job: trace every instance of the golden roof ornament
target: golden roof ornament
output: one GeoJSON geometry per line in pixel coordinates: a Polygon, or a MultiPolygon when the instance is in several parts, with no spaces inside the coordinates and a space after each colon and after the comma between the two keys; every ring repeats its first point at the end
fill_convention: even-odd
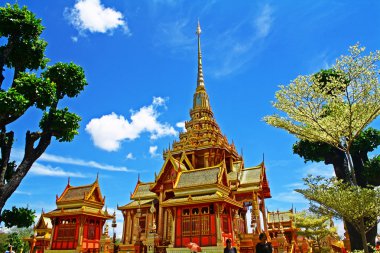
{"type": "Polygon", "coordinates": [[[153,201],[152,202],[150,209],[151,214],[152,213],[156,212],[156,209],[155,209],[153,201]]]}

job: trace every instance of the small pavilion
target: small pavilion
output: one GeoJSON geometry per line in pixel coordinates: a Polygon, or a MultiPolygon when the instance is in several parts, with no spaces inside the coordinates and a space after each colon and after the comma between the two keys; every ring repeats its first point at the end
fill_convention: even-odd
{"type": "Polygon", "coordinates": [[[115,217],[108,213],[107,209],[103,210],[106,198],[102,196],[97,177],[94,183],[82,186],[70,186],[70,180],[61,195],[56,197],[56,209],[45,214],[44,217],[51,219],[52,229],[50,241],[50,248],[44,253],[71,252],[84,252],[89,253],[101,251],[101,237],[103,234],[103,227],[106,221],[115,217]]]}

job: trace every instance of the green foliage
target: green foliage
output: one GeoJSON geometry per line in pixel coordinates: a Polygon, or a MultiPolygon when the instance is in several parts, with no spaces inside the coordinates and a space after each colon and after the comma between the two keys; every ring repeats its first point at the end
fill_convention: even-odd
{"type": "Polygon", "coordinates": [[[365,188],[345,183],[335,178],[328,179],[318,176],[316,177],[310,176],[304,179],[304,182],[307,187],[306,189],[297,189],[296,191],[302,194],[306,198],[310,200],[316,206],[313,210],[325,215],[330,215],[338,218],[347,220],[354,225],[358,232],[367,231],[375,225],[380,215],[380,188],[365,188]],[[362,223],[364,219],[364,225],[362,223]]]}
{"type": "Polygon", "coordinates": [[[9,244],[13,246],[12,250],[17,253],[25,252],[29,252],[29,244],[21,239],[24,239],[22,238],[30,237],[33,232],[32,229],[28,228],[22,228],[20,229],[16,228],[12,228],[9,233],[4,233],[0,234],[0,250],[1,252],[5,252],[8,248],[9,244]]]}
{"type": "Polygon", "coordinates": [[[349,81],[345,74],[342,70],[330,69],[326,69],[328,70],[322,70],[317,73],[313,75],[315,82],[312,84],[315,90],[318,92],[324,93],[326,95],[335,97],[345,91],[345,90],[349,84],[349,81]],[[332,84],[335,80],[339,80],[338,85],[332,85],[332,84]]]}
{"type": "Polygon", "coordinates": [[[37,19],[34,14],[25,7],[21,8],[16,4],[12,5],[8,4],[4,7],[0,7],[0,37],[4,37],[8,38],[8,43],[4,46],[0,46],[0,56],[8,55],[6,56],[5,63],[8,68],[12,68],[15,67],[22,71],[26,69],[36,70],[41,67],[44,68],[49,60],[44,57],[44,52],[47,45],[47,42],[39,38],[44,28],[41,24],[41,19],[37,19]]]}
{"type": "Polygon", "coordinates": [[[365,130],[359,133],[359,134],[355,140],[352,144],[351,151],[352,149],[352,153],[366,153],[374,151],[380,144],[380,131],[376,129],[370,127],[365,130]]]}
{"type": "Polygon", "coordinates": [[[67,107],[62,110],[56,110],[50,113],[44,113],[42,120],[40,122],[40,128],[44,131],[51,131],[56,138],[60,142],[65,142],[73,140],[74,136],[78,134],[79,124],[81,119],[78,115],[69,112],[67,107]]]}
{"type": "Polygon", "coordinates": [[[29,105],[35,104],[36,107],[43,110],[52,105],[56,100],[55,94],[56,92],[55,84],[51,83],[49,79],[45,79],[39,78],[34,74],[26,73],[21,73],[19,77],[14,81],[15,88],[19,93],[23,95],[23,97],[29,101],[29,105]]]}
{"type": "Polygon", "coordinates": [[[54,66],[48,67],[47,71],[43,73],[44,78],[48,78],[57,85],[57,99],[61,99],[65,96],[72,97],[76,97],[84,88],[87,84],[84,73],[84,71],[81,67],[76,65],[73,63],[56,63],[54,66]]]}
{"type": "Polygon", "coordinates": [[[34,14],[28,10],[26,6],[20,9],[17,4],[13,5],[8,3],[5,7],[0,7],[0,26],[1,28],[0,32],[0,36],[5,37],[17,37],[22,34],[25,39],[31,39],[39,36],[42,32],[44,28],[41,24],[41,19],[37,19],[34,14]]]}
{"type": "Polygon", "coordinates": [[[7,118],[13,116],[21,116],[26,110],[30,105],[30,101],[27,99],[15,89],[11,87],[8,91],[4,91],[0,90],[0,119],[3,118],[7,118]]]}
{"type": "Polygon", "coordinates": [[[310,239],[311,239],[317,243],[319,247],[321,247],[321,243],[324,238],[328,236],[336,234],[336,227],[330,227],[330,222],[331,218],[329,216],[325,216],[305,211],[303,211],[295,214],[295,226],[301,229],[297,231],[297,234],[302,235],[310,239]]]}
{"type": "MultiPolygon", "coordinates": [[[[301,139],[293,145],[293,153],[298,155],[303,158],[305,162],[311,161],[316,162],[320,162],[325,161],[326,157],[332,154],[336,148],[330,145],[323,142],[313,142],[306,140],[301,139]]],[[[360,133],[357,137],[352,144],[351,151],[352,154],[356,153],[361,154],[366,154],[372,151],[380,145],[380,131],[370,127],[360,133]]]]}
{"type": "Polygon", "coordinates": [[[1,215],[1,222],[4,222],[5,226],[6,227],[10,228],[14,226],[18,227],[19,228],[25,227],[29,227],[34,223],[34,219],[36,218],[35,214],[35,210],[29,209],[27,206],[26,208],[22,207],[18,208],[14,206],[13,205],[12,210],[6,210],[8,209],[3,210],[3,211],[1,215]]]}
{"type": "Polygon", "coordinates": [[[298,155],[304,159],[305,163],[309,161],[317,162],[321,162],[324,161],[326,156],[331,153],[334,148],[330,145],[322,142],[311,142],[307,140],[300,140],[293,144],[293,153],[298,155]]]}
{"type": "Polygon", "coordinates": [[[377,155],[365,163],[364,168],[364,173],[367,179],[368,179],[368,183],[369,185],[378,186],[380,181],[380,155],[377,155]]]}

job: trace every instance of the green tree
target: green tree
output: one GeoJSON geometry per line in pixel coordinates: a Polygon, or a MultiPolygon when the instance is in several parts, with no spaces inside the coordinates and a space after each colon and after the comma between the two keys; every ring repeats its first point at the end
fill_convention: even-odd
{"type": "MultiPolygon", "coordinates": [[[[345,153],[349,167],[350,179],[355,187],[358,184],[351,155],[351,149],[355,140],[360,134],[380,113],[380,87],[378,79],[379,69],[376,64],[380,59],[380,50],[365,56],[361,55],[365,49],[357,45],[350,47],[350,54],[339,58],[330,71],[312,75],[298,76],[289,86],[280,86],[280,90],[276,92],[276,100],[273,104],[275,108],[283,112],[283,116],[277,115],[266,116],[264,120],[269,124],[286,130],[301,139],[313,142],[327,143],[345,153]]],[[[364,229],[359,229],[363,244],[363,249],[368,252],[367,242],[364,229]]],[[[361,219],[362,227],[365,221],[361,219]]]]}
{"type": "Polygon", "coordinates": [[[17,253],[25,252],[29,252],[29,245],[27,242],[23,241],[23,238],[27,238],[29,237],[33,234],[33,230],[30,228],[14,228],[16,229],[11,229],[8,233],[0,234],[0,251],[5,252],[10,244],[14,247],[11,249],[17,253]]]}
{"type": "Polygon", "coordinates": [[[334,217],[348,221],[359,231],[363,231],[364,233],[371,229],[373,226],[378,224],[380,215],[380,188],[366,188],[346,183],[341,180],[334,178],[327,179],[319,176],[315,177],[311,176],[303,179],[307,189],[296,189],[296,191],[300,193],[307,199],[311,200],[311,209],[315,212],[325,215],[330,215],[334,217]]]}
{"type": "MultiPolygon", "coordinates": [[[[369,128],[362,132],[353,143],[351,153],[358,185],[362,187],[380,186],[380,167],[379,156],[371,159],[368,158],[368,153],[371,152],[380,145],[380,131],[372,128],[369,128]]],[[[293,146],[293,152],[303,158],[305,162],[311,161],[314,162],[323,162],[326,164],[332,164],[337,178],[342,180],[345,182],[350,182],[349,174],[349,170],[347,166],[346,158],[344,152],[328,144],[319,142],[312,142],[305,140],[298,140],[293,146]]],[[[361,249],[363,244],[360,235],[352,225],[348,221],[344,221],[346,225],[350,238],[351,251],[361,249]]],[[[377,233],[377,226],[375,226],[366,233],[367,242],[374,246],[377,233]]]]}
{"type": "Polygon", "coordinates": [[[297,231],[297,234],[302,235],[312,240],[317,243],[319,251],[321,253],[322,249],[321,243],[323,239],[330,235],[334,235],[336,232],[336,227],[330,227],[330,217],[328,216],[318,215],[307,211],[303,211],[295,214],[295,226],[301,229],[297,231]]]}
{"type": "Polygon", "coordinates": [[[14,226],[18,227],[19,228],[32,226],[36,217],[35,212],[35,210],[29,209],[27,206],[26,208],[22,207],[18,208],[14,206],[13,205],[12,210],[6,210],[8,209],[3,210],[3,211],[0,218],[0,222],[4,222],[5,226],[6,227],[10,228],[14,226]]]}
{"type": "Polygon", "coordinates": [[[78,96],[87,84],[83,69],[73,63],[57,63],[45,69],[48,60],[45,56],[45,49],[48,43],[39,37],[44,29],[41,23],[41,19],[36,18],[34,14],[25,7],[20,8],[17,4],[13,5],[8,4],[4,7],[0,7],[0,38],[3,43],[0,47],[0,145],[1,152],[0,167],[0,212],[8,199],[17,188],[33,164],[45,151],[50,144],[53,136],[60,142],[71,141],[78,132],[80,117],[65,108],[61,109],[58,106],[59,101],[66,97],[72,98],[78,96]],[[25,132],[25,151],[22,159],[18,165],[9,159],[15,139],[15,132],[8,129],[10,124],[23,116],[26,111],[33,107],[43,112],[39,124],[40,130],[33,131],[27,128],[25,132]],[[3,72],[8,71],[13,71],[13,78],[5,85],[3,72]],[[42,71],[39,76],[32,71],[42,71]]]}

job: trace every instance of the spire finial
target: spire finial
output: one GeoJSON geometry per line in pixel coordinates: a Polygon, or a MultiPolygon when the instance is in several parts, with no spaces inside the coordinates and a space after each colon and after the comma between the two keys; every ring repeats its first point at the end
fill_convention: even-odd
{"type": "Polygon", "coordinates": [[[199,37],[201,33],[201,31],[199,19],[198,18],[198,23],[196,33],[198,36],[199,37]]]}
{"type": "Polygon", "coordinates": [[[196,33],[198,37],[198,70],[197,83],[197,87],[200,86],[204,86],[203,72],[202,67],[202,56],[201,51],[200,36],[201,32],[200,23],[198,19],[198,23],[196,33]]]}

